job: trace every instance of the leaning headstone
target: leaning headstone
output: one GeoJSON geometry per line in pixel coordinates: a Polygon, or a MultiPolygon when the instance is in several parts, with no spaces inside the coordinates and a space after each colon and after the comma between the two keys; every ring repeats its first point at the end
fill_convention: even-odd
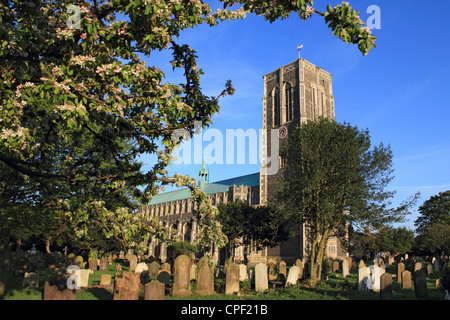
{"type": "Polygon", "coordinates": [[[409,270],[406,270],[402,272],[401,276],[402,288],[404,289],[408,289],[412,288],[412,284],[411,273],[409,270]]]}
{"type": "Polygon", "coordinates": [[[428,296],[428,294],[425,274],[420,270],[418,270],[414,272],[414,282],[415,294],[417,299],[426,299],[428,296]]]}
{"type": "Polygon", "coordinates": [[[402,281],[402,274],[404,270],[405,272],[405,264],[401,262],[397,265],[397,280],[400,284],[402,281]]]}
{"type": "MultiPolygon", "coordinates": [[[[239,287],[240,273],[240,266],[235,263],[230,263],[227,268],[226,275],[226,279],[225,294],[229,295],[230,294],[238,293],[240,289],[239,287]]],[[[246,268],[244,264],[243,266],[246,268]]]]}
{"type": "Polygon", "coordinates": [[[26,288],[38,288],[39,282],[39,273],[33,272],[29,272],[31,273],[25,273],[23,281],[23,287],[26,288]]]}
{"type": "Polygon", "coordinates": [[[136,255],[131,255],[129,259],[129,271],[135,271],[135,269],[137,265],[137,261],[138,259],[136,255]]]}
{"type": "Polygon", "coordinates": [[[380,290],[380,299],[383,300],[392,300],[392,296],[393,286],[392,277],[389,273],[385,273],[381,276],[380,283],[381,281],[380,290]]]}
{"type": "Polygon", "coordinates": [[[262,291],[268,290],[268,280],[267,267],[265,263],[257,263],[255,267],[255,291],[260,292],[264,292],[262,291]]]}
{"type": "Polygon", "coordinates": [[[214,265],[210,265],[211,263],[210,259],[206,255],[199,260],[197,268],[197,294],[201,296],[207,296],[215,294],[214,289],[214,265]]]}
{"type": "Polygon", "coordinates": [[[164,300],[165,292],[165,284],[160,282],[156,280],[152,280],[144,286],[144,299],[147,300],[164,300]]]}
{"type": "Polygon", "coordinates": [[[191,263],[191,258],[186,255],[181,255],[176,258],[174,265],[174,281],[172,295],[179,297],[190,297],[191,295],[190,275],[191,263]]]}
{"type": "Polygon", "coordinates": [[[292,266],[289,270],[288,275],[285,286],[294,285],[296,285],[299,278],[299,276],[300,268],[297,266],[292,266]]]}
{"type": "Polygon", "coordinates": [[[139,274],[135,274],[132,272],[123,272],[122,274],[116,273],[115,278],[113,296],[113,300],[138,300],[139,294],[139,290],[140,278],[139,274]]]}
{"type": "Polygon", "coordinates": [[[361,291],[365,291],[369,289],[371,289],[371,287],[369,284],[371,280],[370,274],[370,270],[368,267],[364,266],[358,269],[358,290],[361,291]]]}

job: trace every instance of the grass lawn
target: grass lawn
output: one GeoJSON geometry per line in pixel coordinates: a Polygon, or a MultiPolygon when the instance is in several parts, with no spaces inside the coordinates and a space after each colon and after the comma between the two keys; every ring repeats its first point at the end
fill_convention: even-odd
{"type": "MultiPolygon", "coordinates": [[[[364,292],[358,291],[358,275],[357,271],[351,271],[349,276],[342,278],[342,273],[337,272],[329,274],[327,281],[322,283],[315,288],[311,288],[301,281],[297,286],[286,288],[282,287],[275,289],[270,289],[263,293],[258,293],[251,289],[249,283],[241,285],[241,294],[224,295],[225,280],[221,278],[215,280],[215,288],[216,294],[211,296],[198,296],[194,293],[187,300],[379,300],[380,296],[379,292],[369,291],[364,292]]],[[[39,268],[40,279],[38,289],[24,289],[22,285],[23,278],[14,276],[10,271],[8,282],[8,288],[3,296],[0,296],[0,300],[42,300],[45,282],[50,270],[40,263],[39,268]]],[[[112,275],[112,283],[114,283],[115,267],[117,263],[112,263],[109,267],[107,271],[94,271],[89,278],[89,288],[77,290],[77,300],[112,300],[113,296],[113,291],[112,286],[106,288],[99,286],[101,275],[106,273],[112,275]]],[[[439,273],[431,278],[427,277],[428,300],[443,300],[444,294],[442,290],[436,287],[436,280],[440,277],[439,273]]],[[[401,289],[401,285],[397,283],[395,276],[393,282],[394,282],[393,300],[416,300],[414,289],[401,289]]],[[[167,285],[165,300],[183,300],[180,298],[170,296],[171,285],[167,285]]],[[[396,275],[396,264],[387,268],[386,272],[396,275]]],[[[144,289],[141,285],[140,296],[140,300],[144,300],[144,289]]],[[[125,262],[121,262],[124,271],[128,271],[128,264],[125,262]]],[[[195,281],[192,281],[193,287],[195,289],[195,281]]],[[[171,283],[173,280],[173,276],[171,276],[171,283]]]]}

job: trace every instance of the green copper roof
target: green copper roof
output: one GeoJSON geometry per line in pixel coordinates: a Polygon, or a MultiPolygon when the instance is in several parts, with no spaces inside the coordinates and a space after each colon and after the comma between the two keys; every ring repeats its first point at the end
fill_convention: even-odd
{"type": "MultiPolygon", "coordinates": [[[[250,187],[258,186],[260,182],[259,181],[259,172],[251,174],[228,179],[211,183],[206,184],[202,189],[206,194],[213,194],[222,192],[226,192],[229,190],[229,186],[235,185],[238,186],[242,185],[250,187]]],[[[158,204],[167,202],[180,200],[189,198],[191,197],[190,190],[187,188],[178,190],[159,194],[153,197],[149,204],[150,205],[158,204]]]]}

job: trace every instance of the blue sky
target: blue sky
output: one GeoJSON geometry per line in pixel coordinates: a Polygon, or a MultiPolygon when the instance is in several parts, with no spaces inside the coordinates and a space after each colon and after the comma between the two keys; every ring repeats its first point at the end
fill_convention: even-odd
{"type": "MultiPolygon", "coordinates": [[[[384,143],[390,145],[394,155],[394,179],[389,188],[398,191],[393,201],[394,206],[420,190],[421,194],[418,206],[431,197],[450,188],[450,64],[449,60],[450,42],[448,16],[450,0],[438,0],[425,3],[421,1],[354,0],[349,2],[360,14],[361,20],[366,21],[372,14],[366,12],[369,5],[377,5],[381,11],[381,29],[372,30],[377,39],[377,47],[366,56],[362,55],[355,45],[346,44],[332,35],[320,16],[315,16],[306,22],[301,20],[294,14],[288,19],[270,23],[255,15],[248,15],[246,19],[222,23],[214,27],[202,26],[183,32],[178,42],[189,44],[199,54],[198,63],[205,73],[200,81],[206,95],[216,96],[222,91],[227,80],[231,79],[236,90],[235,95],[222,98],[220,114],[214,116],[212,127],[224,133],[226,129],[260,130],[262,122],[263,75],[298,59],[297,45],[303,44],[302,57],[332,74],[337,122],[347,122],[362,129],[368,129],[374,144],[384,143]]],[[[260,171],[260,162],[256,164],[210,164],[210,182],[260,171]]],[[[171,58],[169,52],[153,55],[147,63],[163,69],[167,76],[166,80],[176,84],[182,82],[181,74],[172,72],[169,62],[171,58]]],[[[169,171],[197,177],[200,164],[172,166],[169,171]]],[[[335,5],[341,1],[315,1],[317,10],[325,11],[326,2],[335,5]]],[[[413,229],[416,212],[409,216],[405,226],[413,229]]],[[[143,157],[142,162],[150,164],[151,159],[143,157]]],[[[203,142],[204,148],[211,142],[203,142]]]]}

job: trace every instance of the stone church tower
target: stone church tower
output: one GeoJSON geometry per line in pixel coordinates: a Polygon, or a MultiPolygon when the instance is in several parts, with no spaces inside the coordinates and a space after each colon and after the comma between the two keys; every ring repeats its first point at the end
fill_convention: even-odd
{"type": "MultiPolygon", "coordinates": [[[[275,191],[276,181],[283,178],[284,172],[284,161],[277,152],[277,143],[281,147],[287,140],[292,132],[303,123],[323,117],[335,119],[334,97],[332,91],[332,77],[330,73],[303,59],[299,59],[291,63],[263,76],[264,82],[262,144],[262,166],[260,176],[260,204],[265,204],[275,191]]],[[[288,256],[298,254],[299,250],[304,253],[306,245],[305,228],[302,227],[303,237],[282,244],[278,247],[269,250],[267,256],[288,256]]],[[[330,238],[329,245],[329,254],[334,255],[338,254],[338,248],[337,239],[330,238]]]]}
{"type": "Polygon", "coordinates": [[[273,147],[272,143],[278,136],[280,145],[287,140],[296,127],[309,120],[315,120],[320,117],[335,118],[334,99],[332,92],[332,83],[331,74],[303,59],[299,59],[264,76],[263,119],[263,131],[265,135],[262,147],[263,154],[267,155],[267,160],[263,162],[262,170],[266,167],[274,169],[278,166],[279,170],[268,170],[266,175],[263,170],[260,176],[260,189],[261,204],[266,203],[270,194],[274,190],[273,185],[276,180],[282,178],[284,162],[277,154],[271,154],[273,147]],[[271,136],[277,133],[277,137],[271,136]]]}

